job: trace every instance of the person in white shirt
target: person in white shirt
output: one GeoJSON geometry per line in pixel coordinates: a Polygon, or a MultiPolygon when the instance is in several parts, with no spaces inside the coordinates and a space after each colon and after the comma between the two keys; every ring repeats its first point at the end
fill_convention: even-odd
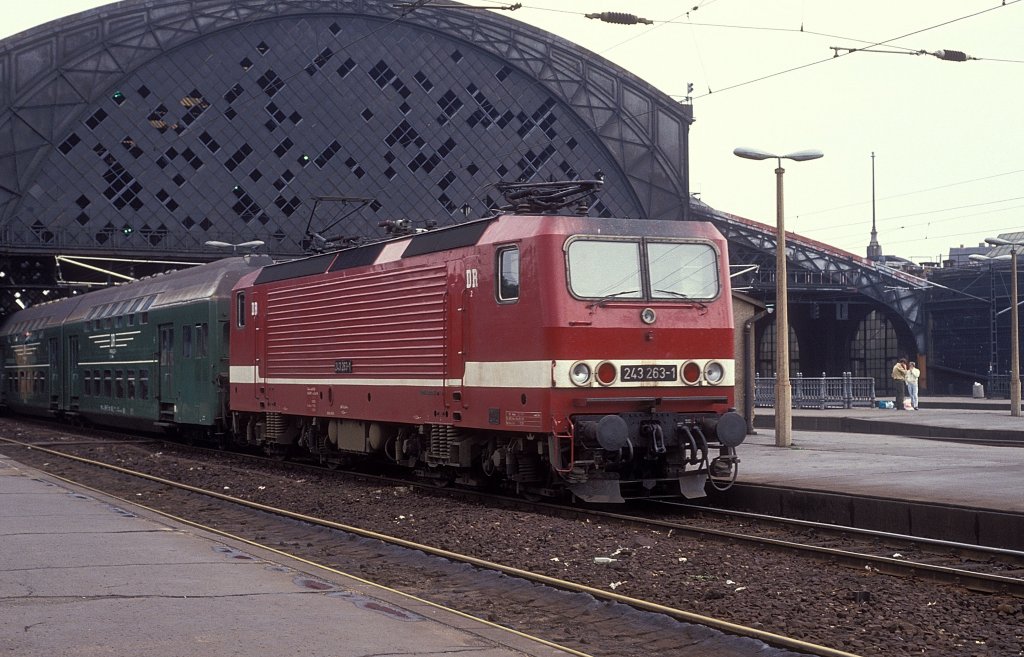
{"type": "Polygon", "coordinates": [[[916,362],[909,362],[905,375],[905,381],[909,395],[911,405],[914,410],[919,410],[919,398],[918,398],[920,371],[916,366],[916,362]]]}

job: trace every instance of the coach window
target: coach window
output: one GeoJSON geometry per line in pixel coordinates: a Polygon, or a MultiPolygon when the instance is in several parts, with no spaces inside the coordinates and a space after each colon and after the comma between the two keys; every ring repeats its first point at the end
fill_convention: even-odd
{"type": "Polygon", "coordinates": [[[127,399],[136,399],[136,370],[127,370],[126,374],[127,392],[127,399]]]}
{"type": "Polygon", "coordinates": [[[149,373],[148,369],[139,369],[139,378],[138,383],[139,387],[138,394],[139,399],[146,400],[149,398],[149,373]]]}
{"type": "Polygon", "coordinates": [[[245,295],[244,291],[239,291],[236,296],[236,306],[237,326],[244,329],[246,320],[246,312],[245,295]]]}
{"type": "Polygon", "coordinates": [[[83,396],[91,396],[92,392],[91,393],[92,383],[91,370],[85,370],[85,374],[83,378],[83,396]]]}
{"type": "Polygon", "coordinates": [[[115,370],[114,376],[115,388],[115,397],[122,400],[125,396],[124,375],[123,370],[115,370]]]}
{"type": "Polygon", "coordinates": [[[195,324],[195,356],[198,358],[204,358],[208,356],[208,323],[195,324]]]}
{"type": "Polygon", "coordinates": [[[498,270],[497,295],[499,302],[513,302],[518,300],[520,291],[520,263],[518,246],[500,248],[497,252],[498,270]]]}
{"type": "Polygon", "coordinates": [[[112,397],[112,370],[103,370],[103,392],[104,396],[109,398],[112,397]]]}
{"type": "Polygon", "coordinates": [[[182,358],[192,358],[192,326],[187,324],[182,326],[182,358]]]}
{"type": "Polygon", "coordinates": [[[174,330],[173,326],[165,325],[161,325],[159,331],[160,348],[159,353],[159,364],[162,366],[172,366],[173,362],[174,330]]]}

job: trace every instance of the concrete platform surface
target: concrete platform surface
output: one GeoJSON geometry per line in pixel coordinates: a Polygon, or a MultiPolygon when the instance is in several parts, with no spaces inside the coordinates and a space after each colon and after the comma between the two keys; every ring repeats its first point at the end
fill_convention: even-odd
{"type": "Polygon", "coordinates": [[[156,514],[119,507],[114,500],[77,490],[0,455],[0,654],[27,657],[158,655],[162,657],[296,655],[307,657],[349,657],[379,654],[434,656],[459,654],[477,657],[552,656],[568,654],[502,630],[345,578],[178,524],[156,514]],[[308,586],[311,581],[333,585],[323,590],[308,586]]]}
{"type": "MultiPolygon", "coordinates": [[[[760,428],[737,449],[740,459],[738,483],[773,485],[804,489],[981,508],[1024,514],[1024,445],[988,446],[893,435],[817,430],[793,430],[792,447],[776,447],[773,429],[760,428]]],[[[913,413],[918,423],[927,418],[934,422],[938,411],[913,413]]],[[[1024,417],[1009,418],[1008,413],[1002,424],[1024,427],[1024,417]]],[[[965,417],[953,415],[954,420],[969,423],[979,423],[979,416],[965,417]]],[[[906,417],[911,413],[879,410],[875,412],[906,417]]],[[[800,414],[825,413],[845,413],[841,411],[805,411],[800,414]]],[[[962,414],[968,411],[950,411],[962,414]]]]}
{"type": "MultiPolygon", "coordinates": [[[[812,431],[829,431],[914,436],[960,440],[988,440],[1024,443],[1024,416],[1011,416],[1008,401],[961,398],[922,398],[919,411],[903,411],[865,407],[846,409],[793,409],[792,420],[794,430],[812,431]]],[[[774,427],[774,408],[755,408],[754,425],[757,430],[774,427]]]]}

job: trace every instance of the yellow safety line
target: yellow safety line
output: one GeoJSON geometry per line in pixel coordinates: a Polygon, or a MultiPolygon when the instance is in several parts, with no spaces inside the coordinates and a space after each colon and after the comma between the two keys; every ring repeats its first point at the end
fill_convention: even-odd
{"type": "Polygon", "coordinates": [[[51,453],[55,455],[106,468],[166,485],[206,495],[226,501],[316,525],[328,527],[454,560],[552,586],[557,588],[590,594],[600,599],[616,601],[640,609],[664,614],[690,622],[714,628],[727,633],[759,639],[770,645],[811,652],[822,657],[861,657],[855,654],[801,641],[796,639],[661,605],[555,578],[417,543],[396,537],[280,509],[238,498],[145,474],[108,464],[26,444],[6,438],[0,438],[4,441],[51,453]]]}

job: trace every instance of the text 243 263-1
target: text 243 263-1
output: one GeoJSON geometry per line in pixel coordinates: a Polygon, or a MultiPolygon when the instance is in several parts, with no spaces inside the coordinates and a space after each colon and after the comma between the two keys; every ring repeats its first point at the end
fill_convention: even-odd
{"type": "Polygon", "coordinates": [[[677,379],[678,375],[678,370],[676,365],[622,365],[620,372],[621,380],[625,382],[632,381],[672,381],[677,379]]]}

